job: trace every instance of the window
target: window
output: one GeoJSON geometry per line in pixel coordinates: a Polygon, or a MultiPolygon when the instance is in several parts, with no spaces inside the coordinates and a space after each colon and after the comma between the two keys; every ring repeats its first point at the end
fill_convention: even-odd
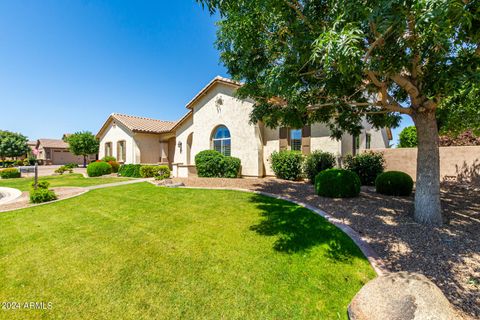
{"type": "Polygon", "coordinates": [[[371,134],[366,133],[368,134],[366,134],[365,147],[366,149],[370,149],[371,147],[371,134]]]}
{"type": "Polygon", "coordinates": [[[104,149],[105,156],[112,156],[112,144],[111,142],[107,142],[106,144],[105,142],[105,151],[104,149]]]}
{"type": "Polygon", "coordinates": [[[301,151],[302,143],[302,130],[300,129],[291,129],[290,132],[290,146],[291,150],[297,151],[301,151]]]}
{"type": "Polygon", "coordinates": [[[218,126],[215,131],[212,139],[213,149],[221,153],[226,156],[230,156],[231,154],[231,138],[229,130],[224,126],[218,126]]]}
{"type": "Polygon", "coordinates": [[[121,162],[125,162],[126,154],[126,142],[124,141],[118,141],[117,144],[117,161],[121,162]]]}

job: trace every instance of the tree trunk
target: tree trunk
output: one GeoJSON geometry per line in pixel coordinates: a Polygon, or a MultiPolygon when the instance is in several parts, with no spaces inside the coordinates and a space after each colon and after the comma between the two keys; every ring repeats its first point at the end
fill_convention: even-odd
{"type": "Polygon", "coordinates": [[[417,222],[425,224],[438,226],[442,224],[442,218],[440,198],[440,168],[438,131],[435,114],[435,110],[430,112],[423,112],[412,115],[415,124],[417,129],[418,144],[417,165],[417,173],[415,197],[415,205],[414,218],[417,222]]]}
{"type": "Polygon", "coordinates": [[[87,160],[85,159],[87,158],[84,154],[83,156],[83,167],[86,168],[86,164],[87,160]]]}

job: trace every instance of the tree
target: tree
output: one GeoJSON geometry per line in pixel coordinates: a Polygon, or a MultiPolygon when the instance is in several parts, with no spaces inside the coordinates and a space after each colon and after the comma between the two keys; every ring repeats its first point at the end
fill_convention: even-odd
{"type": "Polygon", "coordinates": [[[6,157],[16,157],[24,155],[29,152],[29,148],[27,142],[27,138],[23,134],[6,131],[0,131],[0,157],[4,162],[6,157]]]}
{"type": "Polygon", "coordinates": [[[87,157],[89,155],[98,153],[99,147],[99,142],[96,138],[92,133],[88,131],[82,132],[77,132],[65,138],[69,145],[69,149],[73,154],[78,155],[82,155],[84,159],[84,167],[86,167],[87,157]]]}
{"type": "Polygon", "coordinates": [[[442,224],[439,186],[440,182],[438,136],[435,111],[444,98],[449,96],[465,83],[478,83],[480,79],[480,17],[479,2],[471,0],[378,0],[374,1],[356,0],[342,1],[328,0],[197,0],[212,13],[220,13],[216,46],[221,52],[221,59],[234,79],[245,82],[237,94],[241,97],[251,97],[256,103],[250,118],[252,122],[262,121],[269,127],[287,126],[296,127],[315,122],[325,123],[330,127],[333,137],[338,138],[345,132],[357,135],[361,127],[361,120],[365,118],[376,127],[398,125],[401,113],[411,116],[418,131],[417,177],[414,216],[417,222],[435,225],[442,224]]]}
{"type": "Polygon", "coordinates": [[[399,137],[399,142],[398,147],[401,148],[412,148],[417,147],[417,131],[415,126],[409,126],[407,127],[406,127],[400,132],[399,137]]]}

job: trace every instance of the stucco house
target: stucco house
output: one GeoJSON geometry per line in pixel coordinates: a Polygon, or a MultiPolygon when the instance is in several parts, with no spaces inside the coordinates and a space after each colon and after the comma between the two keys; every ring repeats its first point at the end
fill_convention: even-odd
{"type": "Polygon", "coordinates": [[[240,158],[243,176],[259,177],[273,175],[269,161],[272,152],[287,149],[298,150],[305,154],[315,150],[321,150],[331,152],[339,157],[366,149],[387,148],[392,135],[389,129],[376,130],[365,122],[362,134],[356,137],[346,134],[339,140],[331,139],[329,130],[324,124],[315,124],[301,128],[285,128],[271,129],[260,123],[251,125],[249,116],[255,102],[250,100],[240,100],[235,97],[235,92],[242,84],[225,78],[216,77],[195,96],[186,106],[188,112],[179,120],[175,122],[118,114],[111,114],[97,134],[100,144],[99,158],[113,154],[120,162],[137,164],[149,163],[168,164],[172,169],[173,176],[184,177],[195,173],[194,158],[198,152],[208,149],[214,149],[224,154],[240,158]]]}
{"type": "MultiPolygon", "coordinates": [[[[38,150],[37,159],[41,164],[48,165],[63,165],[69,163],[83,164],[83,156],[77,156],[69,151],[69,144],[61,139],[46,139],[42,138],[37,140],[35,148],[38,150]]],[[[91,161],[96,159],[96,155],[90,155],[88,159],[91,161]]]]}

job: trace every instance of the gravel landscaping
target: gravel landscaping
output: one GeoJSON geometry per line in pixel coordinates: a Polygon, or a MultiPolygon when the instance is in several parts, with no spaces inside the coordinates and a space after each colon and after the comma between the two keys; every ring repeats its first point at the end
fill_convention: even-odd
{"type": "Polygon", "coordinates": [[[393,197],[376,194],[373,187],[362,187],[361,197],[348,199],[333,199],[316,196],[312,185],[304,182],[291,182],[271,178],[259,179],[175,178],[173,183],[183,183],[188,187],[209,187],[240,188],[277,194],[313,205],[348,224],[360,234],[382,258],[388,270],[418,272],[422,273],[438,285],[447,297],[466,318],[476,319],[480,317],[480,190],[452,184],[443,186],[441,191],[443,210],[446,223],[443,227],[431,228],[415,223],[412,218],[413,210],[413,197],[393,197]]]}

